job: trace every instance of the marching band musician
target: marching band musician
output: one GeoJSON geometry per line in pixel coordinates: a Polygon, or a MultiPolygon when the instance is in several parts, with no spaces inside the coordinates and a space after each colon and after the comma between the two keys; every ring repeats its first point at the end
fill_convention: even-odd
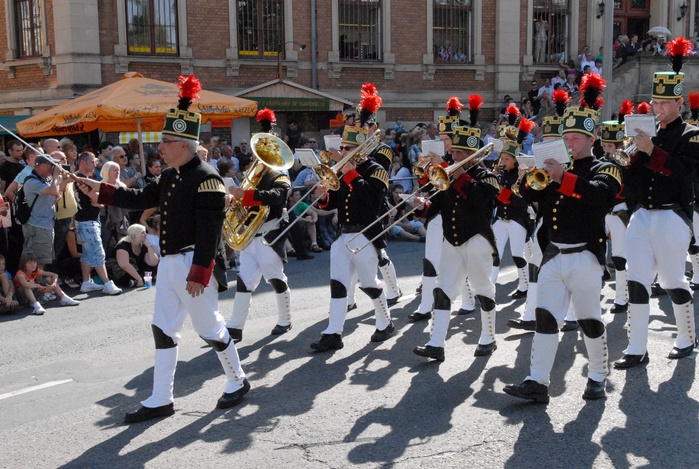
{"type": "Polygon", "coordinates": [[[218,292],[227,288],[224,268],[214,268],[224,218],[225,190],[223,182],[212,166],[199,159],[197,153],[201,115],[187,110],[202,89],[194,74],[186,78],[180,77],[180,100],[177,108],[168,110],[158,149],[169,168],[142,189],[126,189],[85,178],[76,178],[77,186],[97,203],[141,210],[160,206],[162,211],[160,239],[161,257],[158,272],[152,327],[155,344],[155,361],[153,373],[153,392],[137,411],[126,413],[125,422],[132,423],[173,415],[173,385],[178,353],[178,343],[186,316],[190,316],[195,330],[216,352],[227,378],[223,394],[217,403],[217,408],[225,409],[239,404],[250,387],[240,364],[238,355],[218,308],[218,292]]]}
{"type": "MultiPolygon", "coordinates": [[[[434,313],[430,339],[425,346],[419,346],[412,350],[415,354],[440,361],[445,360],[444,349],[451,313],[451,301],[460,294],[466,274],[480,304],[482,324],[480,337],[474,356],[484,356],[492,354],[497,348],[495,338],[495,288],[490,278],[495,244],[491,223],[494,200],[498,192],[496,176],[479,164],[471,166],[458,168],[452,171],[453,180],[448,189],[437,194],[432,200],[432,208],[442,215],[442,225],[444,237],[439,265],[437,286],[434,290],[434,313]]],[[[452,157],[455,164],[466,159],[481,147],[480,128],[455,127],[452,144],[452,157]]],[[[433,156],[434,164],[441,164],[440,157],[433,156]]]]}
{"type": "MultiPolygon", "coordinates": [[[[377,275],[379,251],[386,246],[384,238],[379,238],[370,246],[355,253],[348,248],[347,242],[379,217],[388,186],[388,173],[383,167],[371,159],[365,158],[359,161],[352,159],[340,168],[340,188],[336,191],[329,192],[321,185],[319,207],[326,210],[337,208],[340,236],[331,246],[331,295],[328,326],[322,333],[320,340],[311,344],[311,348],[317,352],[324,352],[343,348],[342,333],[348,307],[347,290],[352,277],[356,272],[363,291],[372,299],[375,314],[376,330],[371,337],[372,342],[386,341],[395,331],[389,312],[385,294],[377,275]]],[[[345,126],[342,137],[341,153],[343,157],[366,141],[368,133],[365,126],[368,118],[378,110],[382,99],[377,94],[368,92],[363,88],[363,96],[360,106],[360,126],[345,126]]],[[[377,223],[356,238],[351,247],[360,247],[382,230],[381,224],[377,223]]]]}
{"type": "MultiPolygon", "coordinates": [[[[531,230],[531,221],[528,209],[529,203],[518,194],[513,193],[512,187],[518,180],[520,176],[519,165],[516,158],[517,153],[524,138],[531,130],[535,123],[523,117],[519,125],[519,130],[516,143],[508,139],[503,140],[503,148],[500,152],[498,182],[501,189],[495,201],[496,212],[493,227],[499,259],[502,259],[505,247],[509,238],[513,260],[518,270],[519,283],[515,292],[511,295],[512,299],[526,298],[528,290],[527,262],[524,257],[525,246],[531,230]]],[[[491,281],[496,285],[499,269],[499,264],[492,268],[491,281]]]]}
{"type": "Polygon", "coordinates": [[[592,155],[595,125],[599,105],[598,98],[604,83],[599,75],[593,73],[583,77],[580,107],[570,107],[564,112],[562,133],[574,164],[567,171],[554,159],[546,160],[544,169],[552,181],[540,191],[530,188],[525,177],[520,185],[520,192],[531,201],[538,202],[538,208],[544,219],[543,226],[547,229],[549,242],[545,250],[538,280],[535,336],[532,344],[530,374],[521,384],[505,386],[504,391],[513,396],[545,403],[549,401],[548,384],[559,341],[558,334],[571,298],[575,308],[575,314],[582,330],[589,358],[588,380],[583,396],[587,399],[599,399],[606,395],[605,382],[608,371],[607,359],[606,328],[601,316],[600,300],[603,266],[605,262],[605,234],[604,219],[621,187],[621,174],[618,167],[596,160],[592,155]]]}
{"type": "MultiPolygon", "coordinates": [[[[605,218],[606,227],[611,243],[611,253],[616,273],[615,282],[615,297],[613,306],[609,311],[614,314],[626,313],[628,309],[628,297],[626,263],[626,232],[629,221],[632,204],[631,199],[627,200],[631,194],[625,177],[621,193],[617,195],[616,203],[609,214],[605,218]]],[[[605,154],[602,161],[613,162],[613,156],[615,151],[623,149],[624,135],[624,125],[623,120],[625,115],[632,113],[633,109],[633,103],[626,100],[622,102],[618,121],[606,121],[601,123],[600,141],[605,154]]],[[[625,170],[620,168],[623,176],[625,170]]]]}
{"type": "MultiPolygon", "coordinates": [[[[252,242],[240,251],[240,264],[232,315],[226,326],[234,343],[242,340],[244,326],[249,312],[252,294],[258,286],[262,277],[274,288],[277,306],[277,323],[270,333],[274,335],[282,335],[292,328],[291,321],[290,292],[283,266],[286,261],[285,237],[280,238],[273,246],[267,246],[262,240],[272,241],[278,236],[282,228],[280,218],[284,216],[287,195],[291,189],[291,182],[288,175],[265,166],[260,181],[255,189],[245,190],[239,187],[232,188],[231,192],[234,198],[240,201],[244,207],[269,206],[269,213],[265,222],[258,230],[252,242]]],[[[277,118],[272,110],[265,108],[257,113],[257,121],[261,123],[263,133],[270,133],[277,118]]]]}
{"type": "Polygon", "coordinates": [[[678,359],[691,355],[696,345],[693,299],[684,270],[687,249],[692,239],[692,205],[694,198],[693,185],[699,158],[699,128],[684,123],[681,116],[683,75],[680,71],[684,57],[691,53],[692,45],[687,39],[680,37],[667,44],[673,67],[673,72],[658,72],[654,73],[651,105],[659,126],[656,136],[652,138],[640,130],[634,138],[637,150],[626,173],[637,191],[639,206],[632,216],[627,231],[627,244],[635,248],[628,251],[629,331],[629,344],[622,358],[614,363],[615,368],[624,369],[648,362],[647,344],[650,309],[649,300],[651,283],[657,271],[659,283],[667,292],[672,302],[677,329],[676,340],[667,358],[678,359]]]}

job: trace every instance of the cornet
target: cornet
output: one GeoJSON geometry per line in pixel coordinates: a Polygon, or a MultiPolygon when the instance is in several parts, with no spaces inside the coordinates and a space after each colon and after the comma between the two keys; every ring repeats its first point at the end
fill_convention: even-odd
{"type": "Polygon", "coordinates": [[[630,137],[625,140],[625,147],[622,149],[617,149],[610,155],[609,159],[614,163],[624,168],[628,168],[631,164],[631,158],[638,150],[635,142],[632,142],[632,138],[630,137]]]}

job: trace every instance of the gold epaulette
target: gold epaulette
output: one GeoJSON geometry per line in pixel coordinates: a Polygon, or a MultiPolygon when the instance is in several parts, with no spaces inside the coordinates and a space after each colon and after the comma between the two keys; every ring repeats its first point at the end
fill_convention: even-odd
{"type": "Polygon", "coordinates": [[[207,192],[214,192],[226,194],[225,187],[221,179],[215,177],[211,177],[201,182],[198,188],[198,193],[207,192]]]}
{"type": "Polygon", "coordinates": [[[280,173],[274,180],[274,182],[278,182],[283,183],[287,185],[291,186],[291,182],[289,177],[286,175],[282,173],[280,173]]]}
{"type": "Polygon", "coordinates": [[[689,141],[689,143],[699,143],[699,135],[694,135],[696,136],[691,137],[689,141]]]}
{"type": "Polygon", "coordinates": [[[622,178],[620,169],[616,166],[612,165],[612,166],[607,167],[600,171],[599,174],[606,174],[612,177],[621,185],[622,183],[622,178]]]}
{"type": "Polygon", "coordinates": [[[392,162],[394,155],[393,151],[388,147],[382,147],[376,152],[386,157],[389,161],[390,162],[392,162]]]}
{"type": "Polygon", "coordinates": [[[493,175],[486,175],[488,176],[484,177],[481,181],[491,185],[499,191],[500,190],[500,186],[498,183],[497,177],[493,175]]]}
{"type": "Polygon", "coordinates": [[[383,183],[386,187],[387,188],[389,187],[388,174],[386,170],[382,168],[372,173],[370,177],[373,178],[377,179],[383,183]]]}

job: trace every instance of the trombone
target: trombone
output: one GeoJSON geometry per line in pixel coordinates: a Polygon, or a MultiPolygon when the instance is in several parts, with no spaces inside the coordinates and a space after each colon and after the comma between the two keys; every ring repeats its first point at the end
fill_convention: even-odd
{"type": "MultiPolygon", "coordinates": [[[[408,197],[396,205],[391,207],[389,211],[395,210],[413,200],[427,185],[432,184],[437,190],[424,200],[425,202],[430,200],[437,194],[448,189],[451,183],[451,177],[454,171],[475,160],[473,167],[489,156],[493,149],[493,144],[492,142],[487,145],[463,160],[445,169],[437,165],[433,165],[428,168],[429,182],[419,188],[408,197]]],[[[358,248],[353,248],[349,246],[356,238],[363,234],[381,220],[388,212],[381,215],[374,221],[347,241],[346,244],[347,249],[354,254],[359,252],[387,233],[392,228],[401,222],[419,208],[423,204],[418,204],[385,228],[366,243],[358,248]]]]}
{"type": "MultiPolygon", "coordinates": [[[[366,160],[369,156],[380,144],[380,129],[378,129],[356,148],[350,152],[340,161],[331,167],[324,164],[320,163],[312,168],[318,177],[319,181],[307,191],[301,199],[288,209],[287,213],[292,212],[305,197],[310,194],[320,185],[336,192],[340,187],[339,171],[351,160],[355,159],[360,163],[366,160]]],[[[271,231],[276,228],[279,222],[277,221],[266,231],[261,235],[263,244],[267,246],[273,245],[277,242],[310,210],[315,206],[320,199],[311,202],[305,210],[296,217],[296,219],[283,229],[275,239],[270,242],[266,241],[265,236],[271,231]]]]}

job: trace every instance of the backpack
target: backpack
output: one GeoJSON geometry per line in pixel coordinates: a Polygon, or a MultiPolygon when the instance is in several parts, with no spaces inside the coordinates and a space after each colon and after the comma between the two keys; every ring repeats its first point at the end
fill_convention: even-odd
{"type": "MultiPolygon", "coordinates": [[[[34,201],[30,205],[27,200],[23,185],[16,194],[12,203],[15,223],[22,225],[27,223],[34,207],[39,197],[35,197],[34,201]]],[[[25,180],[31,177],[38,179],[30,174],[25,180]]]]}

